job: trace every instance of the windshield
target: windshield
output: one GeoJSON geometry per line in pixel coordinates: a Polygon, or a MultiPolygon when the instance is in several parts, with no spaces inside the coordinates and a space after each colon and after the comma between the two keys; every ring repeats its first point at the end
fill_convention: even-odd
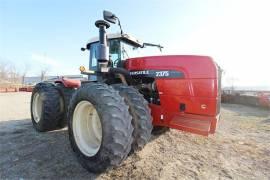
{"type": "MultiPolygon", "coordinates": [[[[150,55],[157,55],[161,53],[159,52],[158,52],[156,48],[148,48],[146,51],[145,48],[141,48],[135,47],[128,43],[122,40],[118,39],[111,39],[108,41],[110,58],[111,59],[113,63],[113,67],[117,67],[121,64],[121,60],[125,60],[130,58],[139,57],[150,55]]],[[[90,47],[90,62],[89,66],[91,70],[97,70],[97,57],[96,59],[97,52],[98,42],[94,43],[92,43],[90,47]]]]}
{"type": "MultiPolygon", "coordinates": [[[[108,44],[110,48],[109,48],[110,50],[109,55],[110,53],[110,58],[113,62],[115,68],[117,64],[117,63],[121,61],[120,41],[117,39],[113,40],[111,40],[107,43],[110,43],[108,44]]],[[[98,42],[91,44],[90,49],[90,62],[89,66],[91,70],[97,70],[97,57],[96,59],[97,52],[98,42]]]]}
{"type": "Polygon", "coordinates": [[[153,48],[143,48],[135,47],[130,44],[126,43],[125,41],[121,41],[121,56],[122,60],[129,59],[129,58],[142,57],[148,56],[161,55],[161,51],[159,51],[159,49],[155,47],[153,48]]]}
{"type": "Polygon", "coordinates": [[[110,53],[109,51],[110,55],[110,59],[111,59],[113,63],[113,67],[117,67],[118,63],[122,62],[121,61],[121,57],[120,44],[120,40],[118,39],[113,39],[115,40],[110,40],[109,43],[110,51],[109,49],[110,53]]]}
{"type": "Polygon", "coordinates": [[[130,58],[138,57],[140,53],[139,48],[133,46],[123,41],[121,41],[121,58],[124,60],[130,58]]]}

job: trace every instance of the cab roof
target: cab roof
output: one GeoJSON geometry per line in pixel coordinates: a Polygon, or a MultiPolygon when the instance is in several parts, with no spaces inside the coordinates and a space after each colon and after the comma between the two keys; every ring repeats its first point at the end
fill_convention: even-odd
{"type": "MultiPolygon", "coordinates": [[[[120,39],[136,47],[142,47],[143,45],[143,43],[139,41],[139,40],[132,36],[127,34],[114,33],[112,34],[107,34],[107,36],[108,40],[115,39],[120,39]]],[[[87,49],[89,49],[91,44],[95,43],[99,41],[99,37],[95,37],[91,39],[87,42],[87,49]]]]}

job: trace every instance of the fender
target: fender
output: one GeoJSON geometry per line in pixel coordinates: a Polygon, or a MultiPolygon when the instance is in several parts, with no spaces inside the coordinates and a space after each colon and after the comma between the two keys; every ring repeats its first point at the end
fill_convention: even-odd
{"type": "Polygon", "coordinates": [[[70,79],[62,77],[62,78],[59,79],[53,82],[57,83],[61,83],[67,88],[79,88],[81,86],[81,82],[80,80],[70,79]]]}

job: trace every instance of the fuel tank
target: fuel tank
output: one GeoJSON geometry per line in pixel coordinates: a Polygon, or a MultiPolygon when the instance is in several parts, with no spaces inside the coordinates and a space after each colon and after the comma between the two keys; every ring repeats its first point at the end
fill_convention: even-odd
{"type": "Polygon", "coordinates": [[[198,134],[205,135],[213,134],[215,132],[220,113],[221,85],[221,71],[218,65],[214,62],[212,58],[207,56],[181,55],[173,55],[171,56],[153,56],[128,59],[125,64],[125,68],[129,70],[132,75],[137,77],[150,77],[155,79],[156,84],[160,100],[160,104],[149,104],[152,111],[153,121],[153,125],[158,126],[165,126],[198,134]]]}

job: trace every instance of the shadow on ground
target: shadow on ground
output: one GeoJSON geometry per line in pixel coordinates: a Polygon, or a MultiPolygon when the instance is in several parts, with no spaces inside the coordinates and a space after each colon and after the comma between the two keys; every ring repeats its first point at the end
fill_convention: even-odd
{"type": "MultiPolygon", "coordinates": [[[[0,179],[14,179],[25,178],[38,179],[42,178],[49,179],[53,178],[57,179],[61,178],[84,179],[95,179],[100,175],[93,174],[88,172],[84,169],[81,166],[78,162],[71,149],[69,142],[67,128],[54,131],[41,133],[34,130],[30,119],[24,119],[20,120],[13,120],[0,122],[0,173],[0,179]]],[[[151,137],[151,142],[160,136],[161,135],[156,135],[151,137]]]]}
{"type": "Polygon", "coordinates": [[[49,178],[59,179],[64,177],[69,178],[79,179],[84,178],[93,179],[97,176],[89,173],[80,166],[73,154],[69,144],[67,129],[43,133],[39,133],[34,130],[30,119],[24,119],[22,120],[18,120],[4,121],[0,122],[0,172],[0,178],[3,179],[30,178],[32,179],[49,178]]]}

